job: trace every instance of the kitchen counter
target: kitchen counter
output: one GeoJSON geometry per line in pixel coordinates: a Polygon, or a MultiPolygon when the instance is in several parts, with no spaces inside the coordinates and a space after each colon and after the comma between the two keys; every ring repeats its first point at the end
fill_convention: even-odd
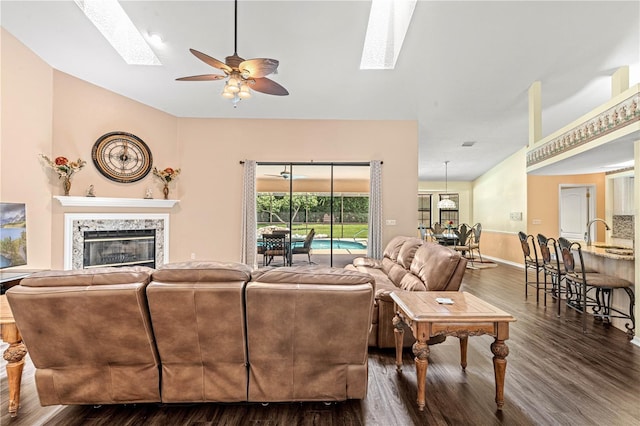
{"type": "Polygon", "coordinates": [[[608,245],[605,243],[596,242],[589,246],[581,242],[581,246],[583,253],[588,253],[597,256],[616,260],[633,261],[635,258],[631,247],[623,248],[620,246],[608,245]],[[632,254],[625,254],[630,253],[632,254]]]}

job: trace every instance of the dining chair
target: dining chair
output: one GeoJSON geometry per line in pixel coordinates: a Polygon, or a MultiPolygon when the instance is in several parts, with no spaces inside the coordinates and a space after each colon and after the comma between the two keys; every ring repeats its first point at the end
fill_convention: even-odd
{"type": "Polygon", "coordinates": [[[536,288],[536,303],[539,303],[540,277],[540,272],[543,271],[543,261],[538,257],[538,253],[536,247],[534,235],[528,235],[521,231],[518,234],[523,254],[525,270],[525,299],[528,299],[528,289],[530,286],[536,288]],[[535,272],[535,281],[529,279],[529,272],[535,272]]]}
{"type": "Polygon", "coordinates": [[[592,314],[596,320],[601,320],[605,326],[609,326],[612,318],[628,319],[630,323],[625,324],[627,334],[631,339],[635,333],[635,298],[633,290],[634,284],[627,280],[599,272],[589,272],[585,266],[583,255],[580,243],[570,241],[560,236],[558,240],[563,261],[567,291],[566,303],[568,307],[582,313],[582,331],[586,334],[586,313],[592,314]],[[613,292],[618,289],[623,289],[627,294],[629,301],[629,308],[628,313],[612,305],[613,292]],[[579,265],[577,266],[575,261],[574,252],[578,253],[579,265]]]}
{"type": "Polygon", "coordinates": [[[470,244],[472,239],[473,229],[469,228],[467,224],[461,224],[459,228],[453,231],[456,237],[456,240],[453,247],[455,251],[461,252],[462,256],[470,260],[473,267],[473,259],[469,257],[470,249],[470,244]]]}
{"type": "Polygon", "coordinates": [[[420,223],[418,227],[421,239],[426,241],[428,237],[427,230],[427,229],[424,225],[420,223]]]}
{"type": "Polygon", "coordinates": [[[477,251],[481,263],[483,262],[482,255],[480,249],[480,241],[482,229],[481,223],[476,223],[472,228],[473,232],[471,241],[469,243],[469,254],[471,259],[473,259],[473,250],[477,251]]]}

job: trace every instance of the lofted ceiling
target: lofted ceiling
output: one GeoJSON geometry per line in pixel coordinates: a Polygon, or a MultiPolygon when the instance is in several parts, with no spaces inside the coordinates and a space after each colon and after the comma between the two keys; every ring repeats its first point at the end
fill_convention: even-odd
{"type": "MultiPolygon", "coordinates": [[[[179,117],[378,120],[414,120],[418,122],[419,154],[419,176],[421,180],[444,180],[444,161],[449,159],[448,174],[450,181],[471,181],[528,144],[528,88],[534,80],[542,81],[543,131],[544,137],[610,99],[610,76],[619,66],[630,65],[630,84],[640,83],[640,1],[418,1],[395,70],[359,70],[370,5],[370,1],[240,1],[238,5],[238,54],[245,58],[266,57],[280,60],[280,67],[273,79],[288,89],[290,96],[271,96],[258,93],[234,109],[229,101],[220,98],[223,82],[175,82],[177,77],[216,72],[188,52],[191,47],[221,60],[233,53],[233,1],[120,1],[123,7],[142,34],[157,33],[164,39],[163,45],[151,44],[163,65],[159,67],[126,65],[72,1],[0,1],[1,25],[54,68],[179,117]],[[462,147],[463,142],[476,142],[471,147],[462,147]]],[[[581,171],[599,171],[601,160],[591,157],[581,162],[581,171]]],[[[628,157],[628,149],[615,150],[628,157]]]]}

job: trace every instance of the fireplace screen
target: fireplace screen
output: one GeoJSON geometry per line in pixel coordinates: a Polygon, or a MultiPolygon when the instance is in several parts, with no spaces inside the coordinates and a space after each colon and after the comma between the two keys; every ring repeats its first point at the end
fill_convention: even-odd
{"type": "Polygon", "coordinates": [[[137,265],[155,268],[155,229],[146,229],[142,230],[130,230],[88,231],[84,232],[84,255],[83,268],[89,268],[112,266],[128,266],[137,265]]]}

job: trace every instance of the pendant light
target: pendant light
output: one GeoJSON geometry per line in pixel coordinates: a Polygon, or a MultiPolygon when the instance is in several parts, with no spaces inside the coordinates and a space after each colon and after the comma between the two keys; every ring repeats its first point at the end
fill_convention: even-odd
{"type": "Polygon", "coordinates": [[[448,186],[448,165],[449,161],[448,160],[444,162],[445,166],[445,192],[442,196],[442,198],[437,205],[438,209],[455,209],[456,205],[454,201],[449,198],[447,184],[448,186]]]}

